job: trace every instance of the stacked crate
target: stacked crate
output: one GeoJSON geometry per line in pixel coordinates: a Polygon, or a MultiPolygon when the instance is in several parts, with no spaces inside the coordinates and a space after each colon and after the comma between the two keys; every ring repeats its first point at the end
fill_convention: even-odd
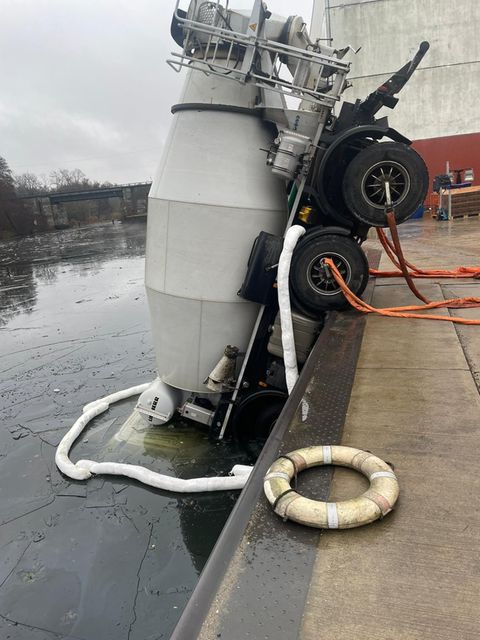
{"type": "Polygon", "coordinates": [[[464,187],[457,190],[453,189],[451,193],[452,195],[452,208],[451,210],[452,218],[460,218],[480,215],[480,186],[464,187]]]}

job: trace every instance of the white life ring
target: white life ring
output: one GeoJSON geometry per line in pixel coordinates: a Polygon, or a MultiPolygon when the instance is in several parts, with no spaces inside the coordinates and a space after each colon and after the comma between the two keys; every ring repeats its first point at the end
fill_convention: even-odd
{"type": "Polygon", "coordinates": [[[296,450],[277,459],[269,469],[264,479],[264,491],[275,512],[283,518],[309,526],[320,528],[339,529],[352,528],[367,524],[384,516],[391,511],[399,495],[399,486],[396,476],[389,465],[371,453],[350,447],[334,445],[330,446],[313,446],[296,450]],[[291,488],[291,480],[301,471],[311,467],[330,464],[353,468],[365,475],[370,481],[370,488],[357,498],[338,502],[325,502],[313,500],[302,496],[291,488]]]}

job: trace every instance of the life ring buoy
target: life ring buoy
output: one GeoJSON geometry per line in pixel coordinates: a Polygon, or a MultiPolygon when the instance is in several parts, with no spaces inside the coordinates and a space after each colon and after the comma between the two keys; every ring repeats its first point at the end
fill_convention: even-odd
{"type": "Polygon", "coordinates": [[[399,487],[397,479],[391,467],[385,462],[371,453],[350,447],[334,445],[330,446],[313,446],[300,449],[279,457],[269,469],[264,479],[264,492],[276,514],[285,519],[316,528],[341,529],[352,528],[368,524],[384,516],[391,511],[399,495],[399,487]],[[353,468],[365,475],[370,481],[370,488],[360,496],[353,499],[337,502],[325,502],[313,500],[302,496],[291,488],[291,480],[301,471],[311,467],[330,464],[353,468]]]}

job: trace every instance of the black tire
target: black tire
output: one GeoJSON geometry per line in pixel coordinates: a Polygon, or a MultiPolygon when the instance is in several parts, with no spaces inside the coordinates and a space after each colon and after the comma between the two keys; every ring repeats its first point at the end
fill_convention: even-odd
{"type": "Polygon", "coordinates": [[[345,173],[350,163],[363,148],[375,143],[371,140],[363,138],[356,138],[355,140],[341,144],[332,153],[319,175],[319,164],[322,158],[321,154],[316,155],[318,159],[313,170],[313,184],[326,200],[328,205],[328,211],[323,211],[324,216],[328,213],[327,219],[321,222],[326,226],[338,224],[348,229],[354,228],[357,222],[356,218],[352,215],[345,202],[342,186],[345,173]]]}
{"type": "Polygon", "coordinates": [[[275,424],[275,423],[281,412],[288,396],[285,392],[273,389],[267,389],[252,393],[241,400],[235,409],[232,419],[232,425],[234,433],[239,440],[247,440],[256,438],[261,439],[266,439],[269,435],[275,424]]]}
{"type": "Polygon", "coordinates": [[[350,289],[358,296],[362,294],[367,284],[369,273],[368,261],[359,244],[349,237],[331,234],[308,239],[308,234],[297,246],[293,254],[290,273],[290,286],[295,296],[303,306],[311,310],[312,314],[318,314],[327,310],[348,308],[349,304],[336,282],[322,268],[322,258],[331,257],[336,264],[350,289]]]}
{"type": "Polygon", "coordinates": [[[321,320],[323,321],[325,313],[325,309],[319,310],[315,310],[308,308],[300,302],[295,293],[292,287],[290,285],[290,300],[292,311],[300,314],[306,317],[317,321],[321,320]]]}
{"type": "Polygon", "coordinates": [[[343,193],[346,205],[354,216],[363,222],[376,227],[386,227],[385,206],[386,202],[385,187],[385,178],[388,177],[391,187],[391,196],[397,225],[410,218],[424,201],[429,185],[428,171],[422,158],[410,147],[405,144],[396,142],[376,143],[363,150],[352,160],[347,169],[343,181],[343,193]]]}

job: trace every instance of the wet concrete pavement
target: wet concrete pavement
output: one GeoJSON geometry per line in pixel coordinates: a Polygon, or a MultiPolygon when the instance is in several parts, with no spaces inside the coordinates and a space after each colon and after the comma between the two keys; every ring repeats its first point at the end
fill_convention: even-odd
{"type": "MultiPolygon", "coordinates": [[[[366,315],[350,310],[329,318],[244,490],[173,636],[177,640],[222,638],[280,640],[344,640],[478,640],[480,616],[480,528],[478,458],[480,439],[480,326],[366,315]],[[372,452],[393,465],[400,484],[400,497],[390,515],[367,526],[345,530],[317,530],[278,518],[263,494],[263,477],[273,460],[301,446],[341,444],[372,452]]],[[[439,222],[427,218],[402,225],[399,230],[406,258],[426,269],[480,264],[480,218],[439,222]]],[[[326,467],[299,474],[298,492],[310,499],[334,502],[362,495],[369,483],[360,473],[338,467],[325,480],[326,467]]],[[[403,280],[396,278],[371,279],[363,298],[379,308],[418,303],[403,280]]],[[[428,298],[440,300],[458,296],[480,296],[479,279],[444,280],[434,277],[417,281],[417,286],[428,298]]],[[[434,311],[438,314],[480,319],[480,308],[434,311]]],[[[380,248],[373,236],[368,245],[372,251],[380,248]]],[[[383,255],[379,267],[392,269],[383,255]]]]}
{"type": "MultiPolygon", "coordinates": [[[[0,243],[0,392],[1,396],[0,463],[0,638],[12,640],[51,640],[61,638],[84,640],[159,640],[170,635],[239,492],[179,496],[150,489],[130,480],[98,477],[84,483],[69,481],[57,471],[54,462],[55,447],[80,413],[83,404],[111,392],[152,379],[155,374],[143,280],[145,224],[117,224],[47,234],[0,243]]],[[[185,478],[226,472],[236,463],[252,462],[245,453],[231,443],[211,444],[203,431],[186,423],[162,429],[148,428],[135,432],[120,430],[134,403],[126,401],[114,406],[90,425],[73,448],[72,459],[89,458],[137,463],[185,478]]]]}

